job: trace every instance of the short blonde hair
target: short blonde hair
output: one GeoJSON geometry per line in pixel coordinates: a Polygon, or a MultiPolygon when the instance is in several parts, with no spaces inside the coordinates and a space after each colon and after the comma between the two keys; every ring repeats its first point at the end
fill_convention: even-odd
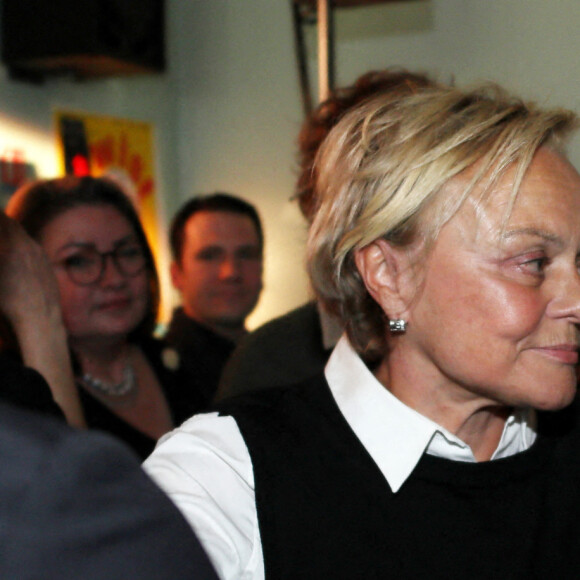
{"type": "Polygon", "coordinates": [[[512,197],[512,207],[525,172],[538,148],[546,144],[559,149],[563,138],[576,126],[576,114],[562,109],[545,110],[509,95],[497,85],[485,84],[468,90],[442,85],[418,89],[402,95],[385,93],[350,111],[331,132],[322,147],[317,160],[317,209],[308,240],[308,269],[314,289],[326,307],[341,317],[353,346],[369,362],[378,360],[386,354],[385,315],[368,293],[356,267],[353,253],[381,237],[398,246],[405,246],[420,238],[428,249],[442,227],[458,210],[477,184],[485,178],[484,191],[489,192],[507,168],[515,164],[516,169],[512,197]],[[468,168],[474,168],[465,187],[453,188],[453,195],[438,195],[450,181],[468,168]],[[429,212],[429,220],[422,220],[426,210],[439,200],[434,211],[429,212]]]}

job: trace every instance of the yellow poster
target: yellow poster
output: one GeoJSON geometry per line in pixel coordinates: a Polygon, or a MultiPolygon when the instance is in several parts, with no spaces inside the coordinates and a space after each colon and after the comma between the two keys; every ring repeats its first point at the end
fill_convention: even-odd
{"type": "Polygon", "coordinates": [[[159,225],[156,207],[156,188],[154,162],[153,129],[149,123],[118,118],[73,112],[56,111],[56,120],[58,131],[60,159],[63,173],[79,175],[108,176],[116,180],[133,200],[139,212],[145,230],[156,259],[159,264],[159,225]]]}

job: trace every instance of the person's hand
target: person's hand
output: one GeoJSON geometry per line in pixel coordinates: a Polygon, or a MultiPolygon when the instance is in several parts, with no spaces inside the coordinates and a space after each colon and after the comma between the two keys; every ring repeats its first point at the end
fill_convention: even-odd
{"type": "Polygon", "coordinates": [[[11,324],[17,334],[20,326],[28,326],[28,322],[38,325],[41,321],[47,318],[52,321],[54,317],[60,318],[59,292],[56,279],[51,266],[42,248],[32,240],[20,225],[0,211],[0,310],[11,324]]]}
{"type": "Polygon", "coordinates": [[[20,225],[0,211],[0,312],[15,336],[24,364],[37,370],[48,381],[54,400],[59,404],[70,425],[81,427],[86,425],[73,375],[66,333],[62,318],[58,285],[51,265],[41,247],[29,237],[20,225]]]}

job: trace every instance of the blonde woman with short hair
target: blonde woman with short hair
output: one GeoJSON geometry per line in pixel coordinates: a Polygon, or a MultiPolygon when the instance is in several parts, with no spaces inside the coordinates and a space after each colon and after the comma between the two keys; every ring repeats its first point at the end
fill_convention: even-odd
{"type": "Polygon", "coordinates": [[[494,85],[465,89],[443,86],[416,88],[399,95],[383,94],[349,112],[330,133],[317,160],[317,209],[308,244],[310,274],[319,299],[341,317],[346,329],[322,375],[290,387],[261,392],[223,404],[217,413],[200,414],[165,439],[144,465],[180,507],[200,537],[222,578],[362,578],[567,578],[580,569],[579,426],[575,400],[580,318],[580,176],[564,155],[562,142],[577,122],[572,112],[544,109],[511,96],[494,85]]]}

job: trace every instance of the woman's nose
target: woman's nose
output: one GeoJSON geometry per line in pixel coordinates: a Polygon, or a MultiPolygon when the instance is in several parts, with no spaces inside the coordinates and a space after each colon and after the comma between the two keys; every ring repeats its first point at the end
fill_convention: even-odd
{"type": "Polygon", "coordinates": [[[103,256],[102,274],[99,282],[104,285],[118,284],[123,283],[126,279],[126,275],[122,271],[111,253],[103,256]]]}
{"type": "Polygon", "coordinates": [[[568,318],[572,322],[576,324],[580,324],[580,274],[575,267],[574,271],[569,273],[560,283],[555,285],[557,292],[549,307],[549,312],[553,318],[568,318]]]}

